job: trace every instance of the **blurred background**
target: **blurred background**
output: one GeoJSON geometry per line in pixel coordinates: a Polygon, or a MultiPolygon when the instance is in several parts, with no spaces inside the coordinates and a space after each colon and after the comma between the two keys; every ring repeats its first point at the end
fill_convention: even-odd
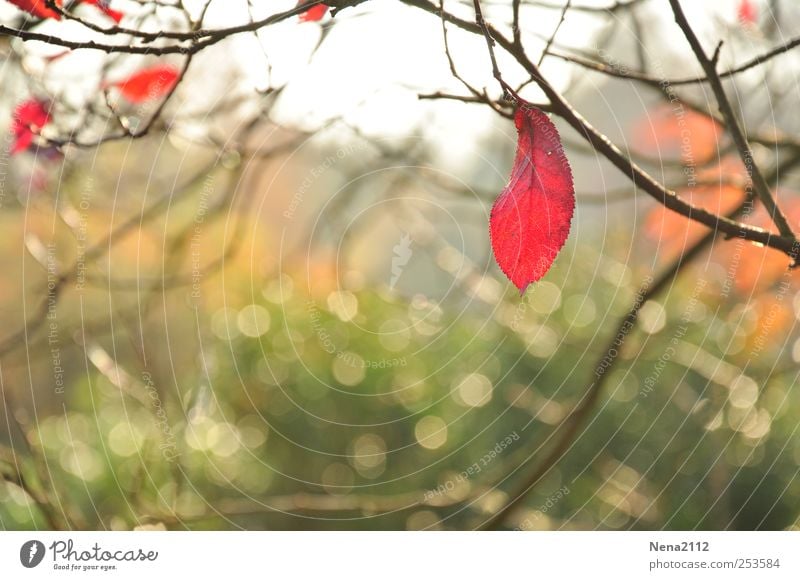
{"type": "MultiPolygon", "coordinates": [[[[494,106],[477,101],[451,73],[439,18],[395,0],[373,0],[317,22],[286,21],[215,44],[186,62],[165,56],[184,76],[167,100],[119,101],[108,83],[157,60],[151,56],[111,55],[2,38],[3,112],[8,124],[0,169],[0,475],[0,529],[475,529],[499,512],[558,437],[558,427],[580,400],[637,294],[706,233],[706,228],[661,208],[556,118],[575,177],[577,204],[570,240],[546,277],[521,296],[494,264],[488,236],[488,212],[508,177],[517,141],[494,79],[483,38],[449,25],[449,51],[460,76],[490,96],[494,106]],[[36,148],[10,155],[14,108],[33,96],[54,104],[36,148]],[[134,132],[156,118],[147,134],[107,138],[123,125],[134,132]]],[[[502,522],[505,529],[796,529],[800,526],[797,364],[800,360],[798,276],[782,254],[739,240],[719,240],[682,268],[662,292],[646,302],[583,430],[502,522]]],[[[701,72],[663,1],[522,3],[523,40],[534,62],[545,49],[541,70],[579,111],[646,170],[695,204],[723,213],[744,200],[746,174],[705,84],[658,83],[701,72]],[[586,68],[581,60],[651,76],[656,86],[586,68]]],[[[788,51],[725,82],[764,170],[793,226],[800,226],[798,186],[797,52],[788,51]]],[[[793,2],[721,0],[684,7],[710,49],[723,39],[722,71],[800,35],[800,10],[793,2]]],[[[207,27],[231,25],[292,8],[293,2],[150,3],[111,1],[141,30],[199,20],[207,27]]],[[[77,21],[32,22],[5,2],[0,18],[65,38],[93,38],[77,21]]],[[[511,2],[484,2],[487,20],[509,31],[511,2]]],[[[527,82],[525,73],[501,52],[500,65],[512,86],[527,82]]],[[[471,2],[447,1],[444,8],[471,20],[471,2]]],[[[535,104],[547,102],[530,82],[521,93],[535,104]]],[[[759,208],[741,219],[770,228],[759,208]]]]}

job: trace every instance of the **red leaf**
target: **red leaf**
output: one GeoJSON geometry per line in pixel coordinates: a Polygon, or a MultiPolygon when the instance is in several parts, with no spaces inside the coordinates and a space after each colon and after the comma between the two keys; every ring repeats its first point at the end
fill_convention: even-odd
{"type": "Polygon", "coordinates": [[[495,257],[501,269],[520,290],[523,295],[529,284],[542,278],[549,269],[568,237],[575,203],[572,173],[556,128],[544,112],[524,104],[516,111],[515,122],[518,132],[518,146],[509,182],[495,202],[491,212],[490,223],[491,242],[495,257]]]}
{"type": "Polygon", "coordinates": [[[170,65],[157,65],[152,67],[138,71],[124,80],[111,83],[111,86],[117,87],[125,98],[132,103],[141,103],[161,96],[171,91],[179,80],[180,72],[174,67],[170,65]]]}
{"type": "Polygon", "coordinates": [[[47,102],[35,99],[30,99],[19,104],[14,111],[14,116],[12,126],[12,130],[14,137],[10,154],[14,155],[32,148],[34,139],[40,132],[42,128],[51,121],[51,116],[49,112],[49,105],[47,102]]]}
{"type": "Polygon", "coordinates": [[[740,0],[737,11],[738,21],[744,25],[753,25],[757,24],[758,16],[757,9],[751,0],[740,0]]]}
{"type": "Polygon", "coordinates": [[[110,8],[110,0],[82,0],[87,4],[91,4],[97,6],[99,10],[112,19],[117,23],[121,21],[124,16],[124,13],[110,8]]]}
{"type": "MultiPolygon", "coordinates": [[[[60,14],[46,6],[45,0],[8,0],[13,4],[25,11],[39,18],[52,18],[58,20],[62,19],[61,18],[60,14]]],[[[61,0],[56,0],[55,4],[61,7],[61,0]]]]}
{"type": "MultiPolygon", "coordinates": [[[[300,22],[307,22],[318,21],[322,19],[330,8],[324,4],[317,4],[298,16],[300,22]]],[[[300,0],[298,6],[308,2],[306,0],[300,0]]]]}

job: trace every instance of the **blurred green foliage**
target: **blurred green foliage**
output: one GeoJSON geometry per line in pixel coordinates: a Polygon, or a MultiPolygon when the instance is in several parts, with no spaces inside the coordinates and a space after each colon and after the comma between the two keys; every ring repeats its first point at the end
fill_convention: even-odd
{"type": "MultiPolygon", "coordinates": [[[[339,289],[317,281],[310,295],[302,282],[286,273],[264,279],[258,287],[242,283],[227,285],[225,306],[187,307],[183,292],[164,316],[182,328],[144,339],[147,365],[119,340],[101,339],[87,355],[93,364],[70,367],[62,407],[27,415],[33,456],[13,436],[30,491],[51,496],[51,511],[77,527],[125,529],[151,523],[178,529],[465,529],[475,527],[503,503],[506,491],[543,456],[555,428],[584,393],[613,328],[629,307],[643,273],[585,247],[570,249],[571,268],[596,273],[590,285],[558,268],[521,299],[491,277],[460,299],[437,302],[420,295],[403,296],[384,288],[339,289]]],[[[783,355],[789,330],[774,328],[773,345],[753,356],[753,339],[760,330],[751,306],[721,299],[715,270],[696,270],[671,289],[667,301],[647,303],[586,430],[514,514],[511,524],[525,529],[782,528],[797,526],[800,454],[796,416],[800,403],[789,353],[783,355]]],[[[0,486],[0,521],[6,530],[49,527],[40,507],[17,483],[0,486]]],[[[72,346],[73,361],[85,358],[72,346]]]]}

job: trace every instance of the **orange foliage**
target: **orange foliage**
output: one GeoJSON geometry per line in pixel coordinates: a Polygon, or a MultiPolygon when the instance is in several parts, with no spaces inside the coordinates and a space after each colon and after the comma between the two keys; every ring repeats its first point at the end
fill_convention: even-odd
{"type": "MultiPolygon", "coordinates": [[[[784,253],[740,239],[736,239],[720,244],[716,252],[717,261],[734,274],[735,288],[743,295],[757,294],[770,288],[787,272],[791,261],[784,253]]],[[[763,206],[758,205],[752,213],[741,218],[744,223],[777,232],[776,228],[763,206]]],[[[797,227],[800,222],[800,199],[784,199],[779,202],[792,226],[797,227]]],[[[800,270],[790,275],[792,281],[796,280],[800,270]]]]}
{"type": "Polygon", "coordinates": [[[712,159],[717,155],[722,132],[716,122],[708,116],[693,111],[681,105],[662,104],[657,106],[636,122],[633,131],[632,138],[633,146],[643,154],[655,156],[661,159],[679,159],[686,164],[700,164],[712,159]]]}
{"type": "MultiPolygon", "coordinates": [[[[695,112],[668,105],[659,105],[645,118],[638,121],[633,133],[633,142],[642,152],[665,157],[677,158],[685,165],[695,168],[710,160],[718,154],[722,131],[714,120],[695,112]]],[[[790,259],[780,252],[740,239],[718,242],[713,255],[715,260],[732,277],[734,289],[742,295],[754,296],[774,286],[785,275],[790,264],[790,259]]],[[[728,213],[744,201],[744,167],[735,153],[730,153],[708,168],[700,168],[691,176],[701,185],[679,189],[678,195],[694,205],[719,215],[728,213]],[[736,184],[737,179],[742,180],[742,185],[736,184]]],[[[644,226],[645,235],[656,244],[659,255],[665,261],[672,260],[684,252],[709,231],[707,227],[657,204],[645,217],[644,226]]],[[[744,223],[776,232],[773,222],[761,205],[756,202],[755,209],[739,218],[744,223]]],[[[800,200],[782,194],[779,204],[793,227],[800,226],[800,200]]],[[[800,274],[800,269],[790,274],[792,283],[800,274]]]]}
{"type": "MultiPolygon", "coordinates": [[[[706,226],[683,216],[658,204],[645,217],[644,228],[646,236],[653,240],[657,243],[659,252],[665,260],[674,259],[709,231],[706,226]]],[[[714,185],[700,186],[692,190],[678,191],[679,196],[696,206],[717,214],[723,214],[731,211],[744,200],[744,193],[741,188],[728,185],[714,185]]]]}

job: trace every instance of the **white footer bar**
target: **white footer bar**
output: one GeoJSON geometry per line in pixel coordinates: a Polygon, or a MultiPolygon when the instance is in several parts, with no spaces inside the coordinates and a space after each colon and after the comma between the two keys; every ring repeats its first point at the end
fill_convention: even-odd
{"type": "Polygon", "coordinates": [[[328,580],[392,579],[423,580],[447,576],[461,579],[514,578],[536,578],[567,574],[569,578],[582,574],[619,579],[664,578],[768,578],[800,578],[800,532],[337,532],[1,532],[0,537],[0,578],[94,577],[99,578],[166,578],[168,574],[234,575],[226,578],[324,578],[328,580]]]}

